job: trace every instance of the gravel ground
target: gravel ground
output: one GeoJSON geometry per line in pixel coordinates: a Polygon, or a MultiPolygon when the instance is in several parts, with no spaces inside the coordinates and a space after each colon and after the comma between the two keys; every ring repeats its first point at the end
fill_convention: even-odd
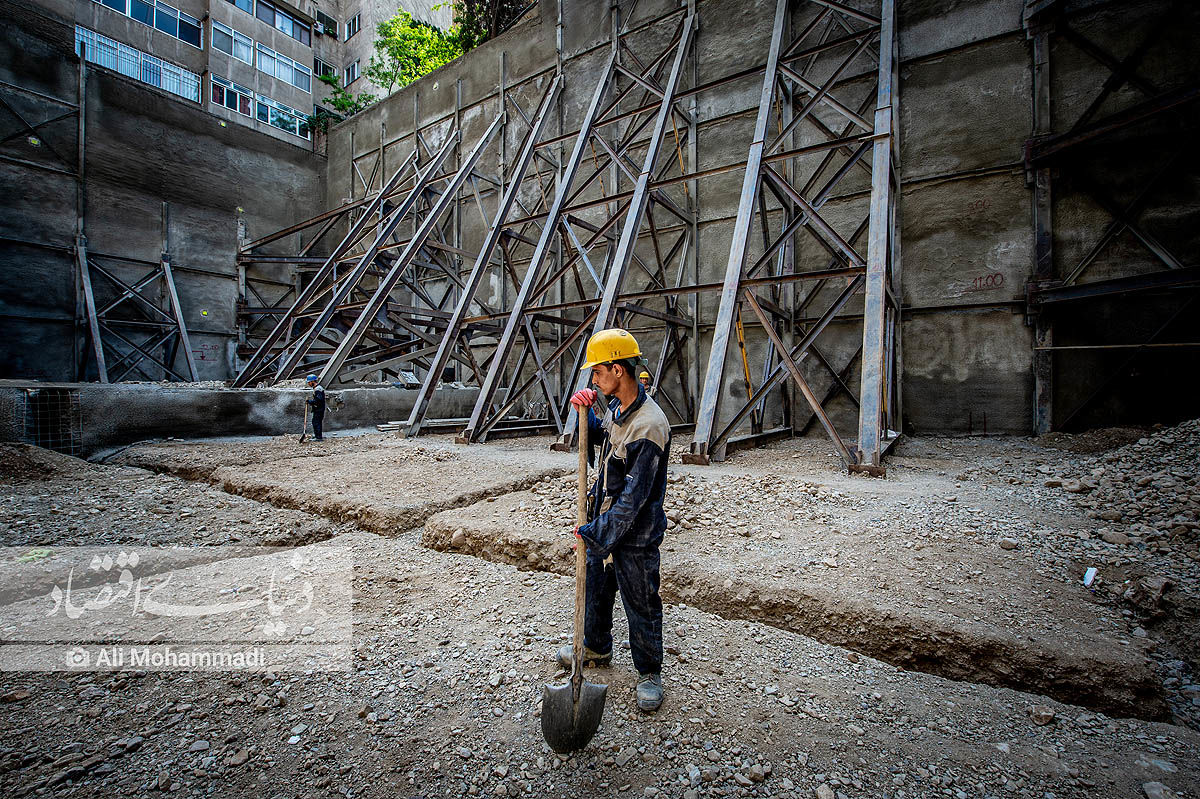
{"type": "Polygon", "coordinates": [[[1196,796],[1200,786],[1200,735],[1177,726],[1103,716],[1027,694],[908,672],[768,626],[723,620],[686,606],[667,607],[667,630],[673,651],[664,667],[668,701],[656,716],[644,716],[633,707],[633,674],[623,648],[613,668],[592,670],[590,678],[611,685],[603,725],[588,748],[568,759],[551,754],[540,737],[539,686],[562,676],[552,662],[552,651],[567,637],[570,579],[421,549],[414,534],[391,539],[354,531],[338,538],[362,557],[355,578],[354,668],[352,672],[236,674],[158,673],[6,675],[0,688],[0,788],[13,797],[43,791],[72,796],[131,794],[314,796],[432,796],[436,795],[857,797],[1152,796],[1160,783],[1179,796],[1196,796]]]}
{"type": "MultiPolygon", "coordinates": [[[[613,668],[591,671],[591,679],[611,684],[603,725],[588,749],[564,760],[545,748],[538,725],[540,685],[558,677],[552,653],[568,637],[571,582],[563,576],[421,547],[419,528],[383,536],[299,510],[279,509],[222,491],[215,485],[124,467],[95,467],[35,451],[0,450],[3,544],[25,548],[77,544],[294,542],[308,548],[344,544],[355,552],[353,670],[348,672],[38,674],[0,674],[0,790],[5,795],[97,795],[430,796],[438,795],[847,797],[1200,797],[1200,735],[1183,726],[1108,716],[1032,694],[903,670],[863,655],[755,621],[722,619],[685,603],[666,608],[666,706],[655,716],[642,716],[632,702],[633,676],[623,641],[613,668]]],[[[738,455],[712,474],[725,492],[761,491],[751,472],[786,463],[788,480],[815,486],[800,510],[837,517],[864,504],[856,491],[929,479],[944,487],[906,508],[876,512],[877,524],[901,524],[926,553],[931,573],[954,566],[948,539],[972,527],[998,559],[1020,554],[1042,578],[1077,587],[1082,556],[1102,571],[1094,593],[1167,662],[1182,633],[1169,633],[1195,591],[1185,570],[1191,551],[1182,532],[1164,549],[1078,535],[1123,523],[1088,517],[1090,495],[1046,485],[1114,452],[1071,453],[1020,440],[922,439],[901,445],[883,482],[843,476],[818,442],[800,441],[738,455]],[[1147,597],[1142,580],[1158,574],[1173,584],[1147,597]]],[[[676,521],[680,536],[704,534],[703,505],[690,491],[676,521]]],[[[742,545],[769,545],[791,519],[780,516],[756,531],[752,502],[742,545]]],[[[1175,700],[1187,697],[1193,651],[1180,655],[1175,700]]],[[[539,443],[497,445],[498,461],[526,459],[539,443]]],[[[839,549],[838,570],[851,559],[839,549]]]]}

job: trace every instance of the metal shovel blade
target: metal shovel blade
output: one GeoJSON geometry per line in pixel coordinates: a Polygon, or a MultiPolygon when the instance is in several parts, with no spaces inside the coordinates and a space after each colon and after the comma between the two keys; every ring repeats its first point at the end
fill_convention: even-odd
{"type": "Polygon", "coordinates": [[[541,721],[543,735],[548,745],[557,753],[564,754],[582,749],[592,739],[601,722],[606,698],[607,686],[584,681],[580,687],[579,697],[575,702],[572,682],[561,685],[543,685],[541,721]]]}

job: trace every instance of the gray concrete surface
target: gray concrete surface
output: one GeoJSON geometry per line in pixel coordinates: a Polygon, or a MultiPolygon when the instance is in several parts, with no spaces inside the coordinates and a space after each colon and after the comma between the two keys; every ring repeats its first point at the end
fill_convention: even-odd
{"type": "MultiPolygon", "coordinates": [[[[169,241],[176,281],[201,381],[231,377],[235,330],[237,217],[245,218],[250,235],[263,235],[318,212],[323,199],[323,161],[311,152],[239,125],[229,125],[202,107],[104,69],[89,68],[86,114],[86,229],[89,251],[157,263],[162,247],[162,202],[170,204],[169,241]]],[[[76,185],[72,175],[1,161],[0,183],[8,200],[0,226],[0,267],[7,276],[0,297],[0,378],[72,379],[72,344],[76,303],[72,247],[75,233],[76,185]]],[[[11,21],[0,40],[0,80],[74,103],[77,94],[78,68],[73,52],[73,28],[67,21],[45,18],[7,1],[0,5],[0,15],[11,21]]],[[[76,119],[72,116],[40,129],[42,144],[35,147],[20,139],[6,146],[3,153],[60,170],[74,168],[77,145],[76,119]]],[[[7,89],[4,96],[33,124],[62,113],[62,107],[7,89]]],[[[144,275],[150,266],[104,262],[118,277],[130,283],[144,275]]],[[[116,286],[101,276],[92,276],[99,305],[116,295],[116,286]]],[[[5,132],[18,124],[5,111],[5,132]]]]}
{"type": "MultiPolygon", "coordinates": [[[[40,384],[0,381],[0,440],[39,443],[28,435],[26,421],[29,391],[59,391],[75,395],[76,410],[64,416],[63,427],[74,432],[80,456],[138,441],[157,438],[198,438],[237,435],[299,435],[308,391],[267,389],[220,389],[154,384],[40,384]]],[[[345,406],[325,414],[326,431],[354,429],[407,418],[417,391],[383,387],[337,390],[345,406]]],[[[444,389],[436,393],[430,407],[433,418],[459,417],[468,414],[478,391],[474,389],[444,389]]]]}

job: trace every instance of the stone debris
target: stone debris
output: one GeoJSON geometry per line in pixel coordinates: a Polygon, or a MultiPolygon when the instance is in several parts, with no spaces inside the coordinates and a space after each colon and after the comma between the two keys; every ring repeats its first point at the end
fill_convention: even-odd
{"type": "MultiPolygon", "coordinates": [[[[75,493],[35,481],[6,487],[1,520],[11,543],[33,528],[48,544],[98,534],[117,540],[177,542],[192,532],[220,543],[228,526],[246,535],[342,536],[356,550],[354,667],[349,672],[10,674],[0,682],[0,795],[155,795],[522,796],[643,796],[694,799],[988,797],[1188,797],[1200,771],[1200,736],[1182,727],[1112,717],[1006,690],[907,671],[753,621],[718,618],[681,603],[667,607],[665,680],[668,702],[654,717],[636,711],[624,620],[618,618],[616,664],[593,672],[610,685],[603,727],[589,748],[565,758],[548,751],[538,731],[540,686],[557,678],[552,656],[569,634],[570,579],[419,548],[414,536],[381,537],[296,511],[269,507],[201,485],[130,469],[113,469],[102,482],[85,478],[75,493]]],[[[1121,593],[1112,594],[1113,566],[1099,555],[1120,545],[1028,525],[983,505],[977,488],[986,481],[1010,505],[1049,495],[1073,504],[1101,491],[1072,495],[1045,485],[1033,464],[1012,464],[1000,474],[972,471],[925,506],[913,503],[889,521],[904,527],[901,550],[921,555],[933,587],[955,567],[935,558],[947,535],[976,536],[990,566],[979,565],[981,590],[1020,590],[990,581],[999,565],[1033,557],[1091,602],[1076,572],[1049,557],[1074,541],[1102,570],[1100,599],[1170,608],[1173,592],[1191,589],[1178,575],[1119,582],[1121,593]],[[1002,538],[1017,542],[1015,551],[1000,550],[1002,538]]],[[[870,514],[869,502],[811,480],[730,474],[714,480],[673,473],[673,542],[719,531],[735,547],[784,547],[769,533],[821,519],[853,536],[871,533],[843,526],[839,511],[870,514]]],[[[554,478],[540,482],[511,516],[573,515],[574,480],[554,478]]],[[[856,571],[862,556],[842,546],[812,557],[819,576],[856,571]]],[[[1187,662],[1179,658],[1163,663],[1181,697],[1200,699],[1187,662]]]]}

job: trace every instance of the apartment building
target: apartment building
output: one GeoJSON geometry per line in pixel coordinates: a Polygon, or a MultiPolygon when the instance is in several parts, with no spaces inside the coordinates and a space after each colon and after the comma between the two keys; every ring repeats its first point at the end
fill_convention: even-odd
{"type": "Polygon", "coordinates": [[[429,0],[300,0],[298,5],[282,0],[41,0],[42,5],[75,22],[76,51],[84,54],[88,61],[170,92],[184,102],[196,103],[229,123],[246,125],[301,147],[311,147],[312,135],[303,121],[328,97],[327,87],[317,79],[318,74],[339,74],[351,91],[381,93],[362,77],[372,51],[375,26],[402,8],[417,18],[446,28],[450,23],[450,7],[435,9],[429,0]]]}

